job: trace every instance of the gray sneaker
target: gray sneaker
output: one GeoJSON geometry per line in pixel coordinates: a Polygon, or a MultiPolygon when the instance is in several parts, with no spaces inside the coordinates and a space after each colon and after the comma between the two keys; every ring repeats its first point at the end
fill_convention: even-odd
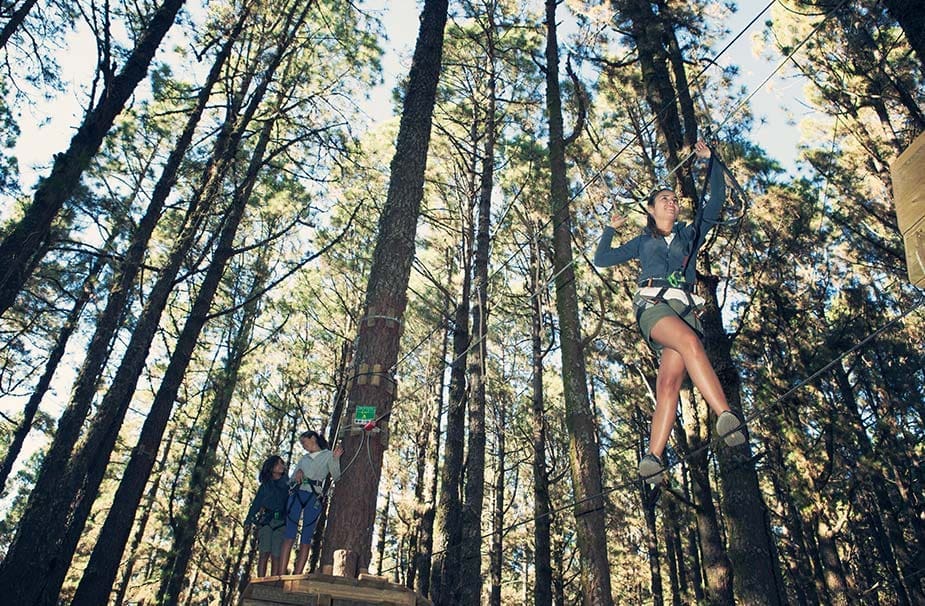
{"type": "Polygon", "coordinates": [[[639,476],[646,482],[651,485],[655,485],[660,483],[665,469],[663,464],[659,457],[650,453],[644,456],[640,461],[638,469],[639,476]]]}
{"type": "Polygon", "coordinates": [[[746,442],[745,426],[738,414],[732,411],[724,411],[718,418],[716,424],[716,431],[723,439],[727,446],[733,447],[741,445],[746,442]]]}

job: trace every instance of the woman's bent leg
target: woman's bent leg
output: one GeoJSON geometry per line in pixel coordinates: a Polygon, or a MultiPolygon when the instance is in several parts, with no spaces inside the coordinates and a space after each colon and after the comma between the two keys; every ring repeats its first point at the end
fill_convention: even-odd
{"type": "Polygon", "coordinates": [[[699,337],[682,319],[676,316],[666,316],[658,321],[652,329],[650,333],[651,338],[666,348],[674,351],[681,356],[687,373],[710,407],[717,416],[730,409],[718,378],[710,363],[699,337]]]}

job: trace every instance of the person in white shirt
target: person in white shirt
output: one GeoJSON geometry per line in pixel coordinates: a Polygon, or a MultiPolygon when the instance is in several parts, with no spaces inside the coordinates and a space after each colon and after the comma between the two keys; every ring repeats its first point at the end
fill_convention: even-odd
{"type": "Polygon", "coordinates": [[[329,474],[335,482],[341,477],[340,460],[343,450],[339,445],[331,451],[325,438],[315,431],[306,431],[300,435],[300,443],[307,452],[299,461],[291,478],[292,491],[289,497],[286,510],[286,526],[280,560],[280,569],[285,575],[301,517],[302,521],[301,540],[293,574],[301,574],[304,569],[316,524],[321,512],[322,506],[321,500],[324,482],[329,474]]]}

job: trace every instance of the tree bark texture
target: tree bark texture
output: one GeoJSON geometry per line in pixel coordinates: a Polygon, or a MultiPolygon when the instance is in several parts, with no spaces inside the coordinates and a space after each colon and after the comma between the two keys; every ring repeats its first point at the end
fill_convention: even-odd
{"type": "Polygon", "coordinates": [[[466,580],[460,586],[459,605],[464,606],[478,606],[481,602],[481,557],[482,513],[484,498],[486,433],[485,428],[487,346],[488,322],[488,295],[491,200],[494,180],[495,144],[495,82],[493,48],[493,32],[490,25],[485,31],[488,54],[488,88],[484,124],[485,141],[479,185],[478,218],[475,253],[472,273],[475,298],[472,310],[472,334],[476,345],[469,356],[468,445],[466,455],[465,494],[462,523],[461,578],[466,580]]]}
{"type": "Polygon", "coordinates": [[[556,294],[556,305],[561,333],[562,376],[566,411],[566,424],[569,432],[571,472],[576,501],[580,502],[575,508],[578,547],[580,552],[585,598],[588,604],[608,606],[613,603],[607,549],[604,503],[602,496],[601,466],[596,424],[589,399],[571,244],[571,224],[565,156],[565,147],[558,70],[559,55],[556,28],[556,0],[546,0],[547,41],[546,46],[546,98],[549,126],[549,155],[551,178],[551,210],[553,222],[553,239],[556,294]]]}
{"type": "Polygon", "coordinates": [[[551,524],[550,513],[549,477],[546,459],[546,429],[543,382],[543,362],[544,358],[542,305],[543,287],[541,252],[539,241],[539,230],[531,230],[529,290],[531,306],[531,359],[532,365],[531,388],[532,436],[533,458],[532,464],[534,505],[534,544],[533,548],[535,576],[533,602],[535,606],[552,606],[552,575],[550,529],[551,524]]]}
{"type": "Polygon", "coordinates": [[[52,223],[65,202],[75,191],[85,170],[139,82],[144,78],[157,49],[183,4],[185,0],[165,0],[153,14],[146,28],[128,57],[120,73],[111,80],[102,92],[98,104],[90,111],[72,139],[67,150],[56,156],[49,176],[41,181],[25,214],[0,244],[0,259],[4,260],[3,274],[0,278],[0,316],[10,307],[28,278],[40,252],[45,250],[46,240],[50,233],[52,223]]]}
{"type": "MultiPolygon", "coordinates": [[[[407,286],[415,250],[415,236],[423,193],[424,175],[431,130],[431,122],[441,64],[443,40],[448,8],[448,0],[426,0],[406,91],[386,202],[379,220],[378,237],[373,254],[364,312],[366,316],[386,316],[394,320],[362,321],[358,330],[356,363],[358,375],[352,387],[347,410],[348,420],[354,415],[358,405],[375,406],[378,419],[390,413],[395,397],[393,370],[397,361],[401,322],[407,302],[407,286]],[[360,367],[373,371],[360,377],[360,367]]],[[[366,470],[356,469],[342,477],[335,487],[331,503],[331,512],[322,554],[322,565],[333,563],[334,550],[349,549],[359,555],[359,570],[368,570],[371,554],[372,534],[384,447],[383,433],[364,435],[346,435],[344,441],[345,452],[354,452],[368,439],[370,464],[366,470]]]]}

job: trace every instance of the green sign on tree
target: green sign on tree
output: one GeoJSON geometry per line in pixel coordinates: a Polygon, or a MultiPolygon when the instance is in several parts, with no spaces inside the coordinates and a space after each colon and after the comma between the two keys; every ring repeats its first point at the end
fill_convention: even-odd
{"type": "Polygon", "coordinates": [[[354,423],[364,425],[375,419],[376,410],[375,406],[357,406],[355,412],[354,423]]]}

